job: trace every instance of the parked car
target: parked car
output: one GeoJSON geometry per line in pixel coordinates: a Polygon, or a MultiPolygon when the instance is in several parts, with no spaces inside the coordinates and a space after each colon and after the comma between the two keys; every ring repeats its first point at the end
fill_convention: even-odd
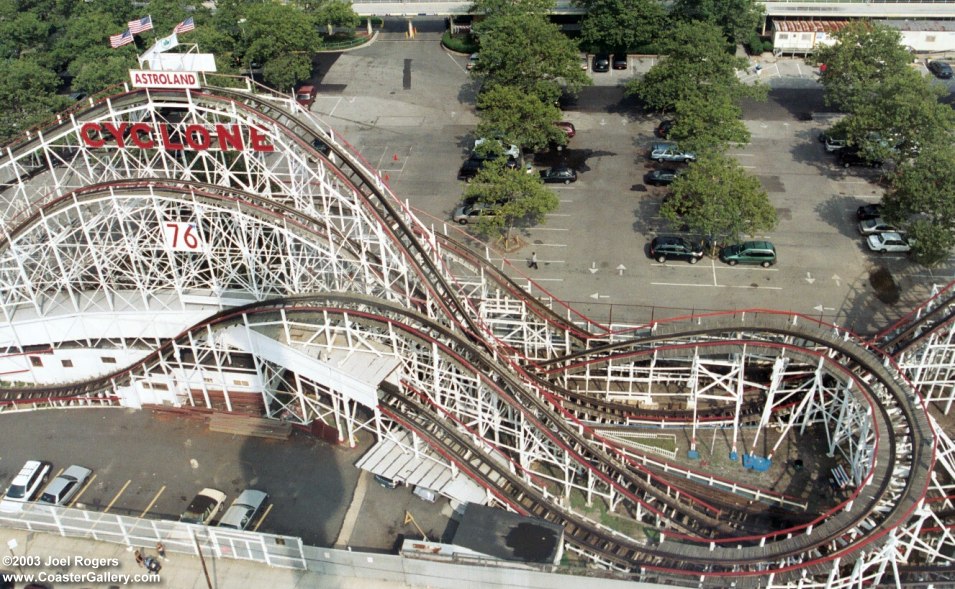
{"type": "Polygon", "coordinates": [[[881,216],[881,204],[866,204],[858,207],[856,211],[856,216],[859,221],[877,218],[881,216]]]}
{"type": "Polygon", "coordinates": [[[663,119],[660,123],[655,129],[655,135],[661,139],[665,139],[669,137],[671,130],[674,125],[676,121],[673,119],[663,119]]]}
{"type": "Polygon", "coordinates": [[[566,121],[561,121],[554,124],[565,133],[568,138],[573,138],[576,134],[576,130],[574,124],[570,122],[566,121]]]}
{"type": "Polygon", "coordinates": [[[374,474],[374,480],[381,486],[388,489],[394,489],[401,485],[401,482],[384,476],[379,474],[374,474]]]}
{"type": "Polygon", "coordinates": [[[52,466],[49,462],[32,460],[26,462],[8,487],[0,503],[0,512],[10,513],[20,511],[24,502],[32,501],[43,484],[48,478],[52,466]]]}
{"type": "Polygon", "coordinates": [[[465,225],[470,222],[474,222],[483,217],[493,216],[497,214],[498,206],[489,203],[478,202],[470,204],[464,204],[456,208],[452,214],[452,220],[460,224],[465,225]]]}
{"type": "Polygon", "coordinates": [[[589,69],[589,60],[587,54],[581,54],[580,57],[580,65],[582,70],[585,71],[589,69]]]}
{"type": "Polygon", "coordinates": [[[227,496],[222,492],[211,488],[204,488],[194,497],[180,517],[180,522],[207,525],[211,523],[224,504],[227,496]]]}
{"type": "Polygon", "coordinates": [[[845,138],[836,137],[832,136],[827,136],[825,140],[824,145],[825,150],[829,153],[833,153],[838,152],[842,150],[847,146],[847,142],[845,138]]]}
{"type": "Polygon", "coordinates": [[[545,183],[560,183],[567,184],[577,181],[577,172],[572,168],[565,166],[557,166],[540,171],[541,180],[545,183]]]}
{"type": "Polygon", "coordinates": [[[307,109],[309,109],[313,103],[316,97],[316,91],[314,86],[310,85],[303,85],[295,91],[295,100],[302,106],[307,109]]]}
{"type": "Polygon", "coordinates": [[[764,267],[768,267],[776,263],[777,259],[776,250],[772,243],[765,241],[747,241],[742,243],[728,246],[721,249],[719,257],[726,264],[733,266],[737,264],[758,264],[764,267]]]}
{"type": "MultiPolygon", "coordinates": [[[[483,158],[473,155],[464,162],[459,170],[457,178],[466,182],[470,182],[484,166],[488,161],[492,161],[497,158],[483,158]]],[[[518,161],[512,158],[508,158],[506,162],[506,167],[513,169],[518,168],[518,161]]]]}
{"type": "Polygon", "coordinates": [[[669,142],[658,142],[652,144],[649,154],[650,159],[659,162],[691,162],[696,160],[696,153],[683,150],[675,143],[669,142]]]}
{"type": "Polygon", "coordinates": [[[592,65],[592,71],[600,73],[607,72],[610,70],[610,56],[605,53],[594,54],[592,65]]]}
{"type": "MultiPolygon", "coordinates": [[[[506,144],[500,139],[492,139],[497,142],[497,144],[501,146],[504,155],[505,155],[516,160],[520,158],[521,154],[520,148],[514,144],[506,144]]],[[[472,157],[476,157],[480,158],[485,156],[480,155],[478,148],[489,140],[485,138],[479,138],[475,140],[472,152],[472,157]]]]}
{"type": "Polygon", "coordinates": [[[613,54],[612,59],[612,68],[616,70],[625,70],[629,69],[628,56],[626,53],[619,52],[613,54]]]}
{"type": "Polygon", "coordinates": [[[251,489],[246,489],[236,498],[218,523],[219,527],[241,530],[245,530],[258,515],[267,503],[269,498],[268,494],[262,491],[251,489]]]}
{"type": "Polygon", "coordinates": [[[468,60],[466,66],[466,70],[470,71],[477,65],[479,58],[479,53],[473,53],[469,55],[468,60]]]}
{"type": "Polygon", "coordinates": [[[880,217],[875,217],[877,218],[864,220],[859,222],[858,227],[859,232],[863,235],[869,235],[878,233],[893,232],[899,232],[898,228],[886,222],[880,217]]]}
{"type": "Polygon", "coordinates": [[[838,151],[839,157],[839,164],[846,168],[853,166],[870,167],[878,167],[882,165],[881,161],[871,159],[861,154],[857,149],[851,148],[845,148],[838,151]]]}
{"type": "Polygon", "coordinates": [[[51,481],[42,492],[39,498],[38,502],[54,505],[66,505],[79,491],[86,483],[92,474],[90,469],[77,465],[70,465],[65,471],[51,481]]]}
{"type": "Polygon", "coordinates": [[[866,242],[870,250],[880,253],[908,253],[911,249],[911,245],[909,241],[899,233],[893,232],[871,234],[867,237],[866,242]]]}
{"type": "Polygon", "coordinates": [[[656,186],[665,186],[672,183],[680,173],[680,171],[672,168],[663,168],[650,171],[644,177],[645,184],[656,186]]]}
{"type": "Polygon", "coordinates": [[[953,77],[953,69],[948,63],[940,61],[929,61],[927,67],[929,71],[938,78],[943,79],[949,79],[953,77]]]}
{"type": "Polygon", "coordinates": [[[652,240],[649,248],[650,256],[658,262],[663,263],[669,259],[679,259],[688,261],[691,265],[697,263],[703,256],[703,247],[701,243],[694,243],[680,236],[658,236],[652,240]]]}

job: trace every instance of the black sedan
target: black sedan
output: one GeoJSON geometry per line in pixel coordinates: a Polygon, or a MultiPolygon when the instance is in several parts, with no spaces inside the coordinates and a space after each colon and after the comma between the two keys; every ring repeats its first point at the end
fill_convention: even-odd
{"type": "Polygon", "coordinates": [[[564,166],[559,166],[540,171],[541,180],[546,183],[561,183],[568,184],[577,180],[577,174],[574,169],[564,166]]]}
{"type": "Polygon", "coordinates": [[[938,78],[943,79],[949,79],[953,77],[953,72],[952,68],[948,63],[940,61],[930,61],[927,66],[930,72],[938,78]]]}
{"type": "Polygon", "coordinates": [[[675,180],[679,173],[678,169],[664,168],[650,171],[645,175],[644,180],[646,184],[654,186],[665,186],[670,184],[675,180]]]}
{"type": "Polygon", "coordinates": [[[625,53],[619,52],[613,54],[612,59],[612,68],[616,70],[625,70],[629,68],[628,59],[628,55],[625,53]]]}
{"type": "Polygon", "coordinates": [[[842,149],[838,151],[839,157],[839,165],[848,168],[852,166],[871,167],[880,167],[883,162],[868,158],[858,151],[854,149],[842,149]]]}
{"type": "Polygon", "coordinates": [[[597,54],[593,57],[592,68],[591,68],[593,72],[608,72],[610,69],[610,57],[608,54],[603,53],[597,54]]]}
{"type": "Polygon", "coordinates": [[[856,216],[859,221],[869,220],[879,218],[881,217],[881,204],[868,204],[857,207],[856,216]]]}

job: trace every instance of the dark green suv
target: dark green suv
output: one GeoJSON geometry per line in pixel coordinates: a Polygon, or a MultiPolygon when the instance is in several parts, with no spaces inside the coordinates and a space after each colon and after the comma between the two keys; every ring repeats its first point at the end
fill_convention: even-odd
{"type": "Polygon", "coordinates": [[[691,264],[697,263],[703,256],[703,249],[701,244],[691,242],[679,236],[660,236],[652,239],[649,250],[650,257],[663,264],[667,259],[683,259],[687,261],[691,264]]]}
{"type": "Polygon", "coordinates": [[[732,266],[739,263],[744,264],[758,264],[764,267],[768,267],[776,263],[777,258],[776,251],[772,243],[765,241],[747,241],[742,243],[729,246],[722,248],[719,256],[722,261],[732,266]]]}

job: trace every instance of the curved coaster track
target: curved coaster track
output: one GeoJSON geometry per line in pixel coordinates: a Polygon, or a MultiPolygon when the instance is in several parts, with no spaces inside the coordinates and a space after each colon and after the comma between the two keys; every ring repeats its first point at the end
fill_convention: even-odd
{"type": "Polygon", "coordinates": [[[396,441],[404,430],[429,447],[429,458],[470,477],[483,487],[488,503],[560,524],[569,558],[627,579],[711,587],[843,587],[934,578],[952,564],[955,445],[937,424],[954,396],[946,370],[953,313],[947,288],[898,324],[869,340],[798,315],[754,309],[610,330],[557,303],[546,306],[463,242],[426,227],[343,138],[293,101],[222,77],[197,90],[119,89],[96,96],[4,147],[0,163],[0,278],[4,381],[0,401],[5,411],[99,403],[137,406],[154,401],[237,411],[250,410],[304,424],[320,422],[346,443],[359,428],[396,441]],[[838,488],[821,491],[838,472],[838,488]]]}

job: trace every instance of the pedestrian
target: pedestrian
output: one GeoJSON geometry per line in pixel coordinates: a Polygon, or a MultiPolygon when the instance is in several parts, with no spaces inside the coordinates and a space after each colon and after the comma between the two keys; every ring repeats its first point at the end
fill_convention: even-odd
{"type": "Polygon", "coordinates": [[[137,549],[137,550],[134,551],[134,557],[137,565],[139,566],[143,566],[144,564],[144,559],[143,555],[141,551],[137,549]]]}
{"type": "Polygon", "coordinates": [[[532,252],[529,264],[529,268],[535,269],[539,269],[537,257],[536,252],[532,252]]]}
{"type": "Polygon", "coordinates": [[[157,573],[161,570],[161,566],[158,560],[151,556],[146,557],[144,562],[147,569],[152,573],[157,573]]]}
{"type": "Polygon", "coordinates": [[[164,544],[160,541],[159,540],[156,544],[156,548],[157,552],[161,558],[165,559],[166,557],[164,544]]]}
{"type": "Polygon", "coordinates": [[[760,76],[762,68],[761,64],[757,63],[755,67],[755,72],[758,78],[760,76]]]}

